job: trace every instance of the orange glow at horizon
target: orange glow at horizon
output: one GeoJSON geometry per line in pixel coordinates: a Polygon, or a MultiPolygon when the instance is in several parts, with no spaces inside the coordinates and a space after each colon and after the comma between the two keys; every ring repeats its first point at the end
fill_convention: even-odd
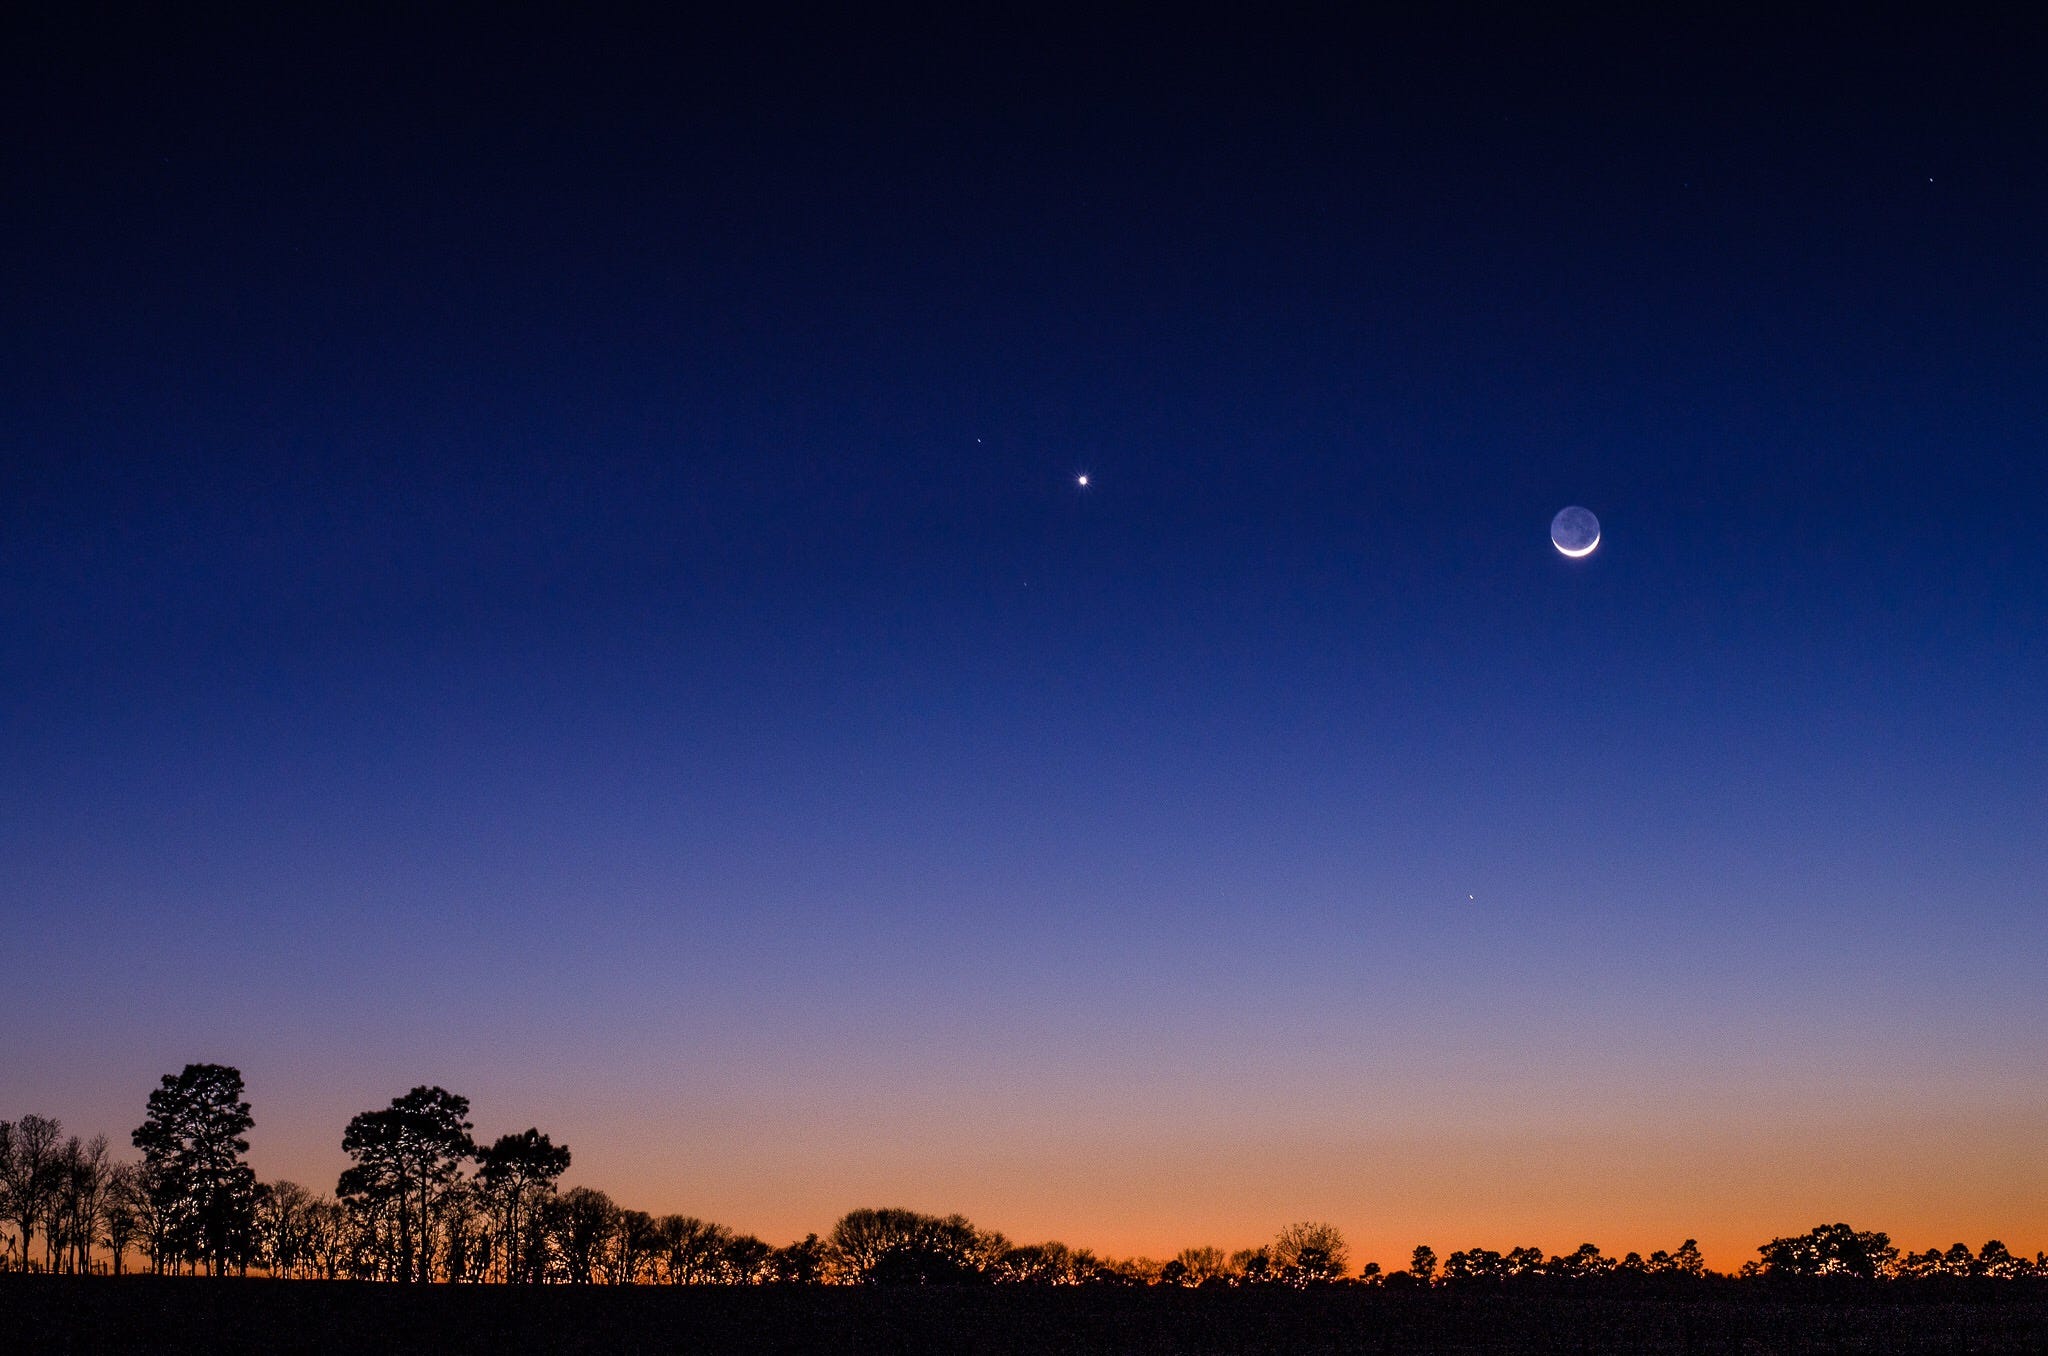
{"type": "MultiPolygon", "coordinates": [[[[2002,1113],[1916,1114],[1809,1097],[1776,1111],[1659,1121],[1610,1117],[1601,1125],[1517,1124],[1505,1106],[1500,1127],[1360,1128],[1308,1122],[1259,1128],[1232,1116],[1175,1130],[1134,1111],[1124,1130],[1102,1120],[1058,1127],[1043,1112],[975,1123],[961,1106],[889,1112],[849,1103],[832,1116],[769,1117],[761,1107],[677,1107],[672,1116],[612,1104],[538,1106],[516,1125],[478,1108],[480,1139],[536,1123],[576,1153],[564,1185],[594,1185],[632,1209],[695,1215],[780,1243],[828,1229],[849,1208],[889,1205],[964,1216],[1019,1243],[1057,1240],[1107,1256],[1166,1259],[1187,1246],[1231,1249],[1267,1243],[1284,1224],[1307,1219],[1336,1223],[1351,1245],[1353,1268],[1372,1260],[1389,1272],[1403,1268],[1414,1245],[1428,1243],[1441,1258],[1458,1249],[1531,1245],[1557,1255],[1590,1241],[1615,1258],[1698,1242],[1710,1268],[1733,1272],[1770,1238],[1837,1221],[1887,1232],[1903,1251],[1998,1239],[2027,1257],[2048,1245],[2048,1221],[2024,1203],[2048,1198],[2048,1170],[2037,1150],[2048,1122],[2039,1106],[2014,1106],[2002,1113]]],[[[297,1125],[275,1115],[253,1154],[260,1176],[292,1178],[326,1191],[344,1161],[333,1147],[281,1152],[280,1140],[302,1141],[297,1125]]]]}

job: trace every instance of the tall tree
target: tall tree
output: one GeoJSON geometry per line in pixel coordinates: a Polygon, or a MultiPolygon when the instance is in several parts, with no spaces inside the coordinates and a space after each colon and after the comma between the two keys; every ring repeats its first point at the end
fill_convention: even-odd
{"type": "Polygon", "coordinates": [[[544,1253],[537,1246],[535,1223],[561,1174],[571,1165],[569,1146],[558,1146],[534,1127],[518,1134],[502,1136],[478,1155],[477,1179],[488,1194],[497,1220],[501,1275],[507,1281],[538,1282],[543,1274],[544,1253]]]}
{"type": "Polygon", "coordinates": [[[357,1162],[341,1174],[337,1194],[371,1216],[389,1220],[396,1276],[407,1281],[430,1281],[434,1275],[436,1225],[444,1196],[460,1181],[463,1164],[475,1154],[468,1100],[438,1087],[420,1086],[393,1100],[388,1109],[358,1113],[344,1130],[343,1149],[357,1162]]]}
{"type": "Polygon", "coordinates": [[[167,1220],[173,1253],[205,1263],[211,1275],[224,1275],[231,1265],[245,1269],[253,1242],[256,1181],[244,1158],[249,1146],[243,1135],[254,1125],[240,1072],[228,1065],[188,1064],[178,1076],[166,1075],[149,1098],[145,1123],[133,1132],[133,1144],[143,1152],[152,1191],[167,1220]]]}
{"type": "Polygon", "coordinates": [[[6,1153],[0,1156],[0,1181],[4,1181],[7,1217],[20,1232],[23,1270],[30,1266],[32,1236],[37,1225],[48,1217],[59,1187],[61,1125],[55,1120],[31,1114],[10,1125],[3,1122],[6,1153]]]}

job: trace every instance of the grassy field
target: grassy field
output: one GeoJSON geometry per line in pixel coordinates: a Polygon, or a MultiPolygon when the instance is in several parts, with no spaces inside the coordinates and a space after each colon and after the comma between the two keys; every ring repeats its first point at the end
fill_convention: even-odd
{"type": "Polygon", "coordinates": [[[1040,1354],[1071,1353],[1592,1353],[2048,1353],[2048,1296],[2034,1287],[1942,1295],[1856,1287],[1792,1296],[1728,1290],[1706,1298],[1656,1299],[1577,1295],[1421,1294],[1345,1289],[1302,1293],[1273,1289],[1208,1291],[1086,1289],[598,1288],[401,1287],[363,1284],[242,1280],[30,1277],[0,1275],[0,1329],[7,1349],[23,1353],[180,1352],[235,1353],[364,1352],[786,1352],[1040,1354]]]}

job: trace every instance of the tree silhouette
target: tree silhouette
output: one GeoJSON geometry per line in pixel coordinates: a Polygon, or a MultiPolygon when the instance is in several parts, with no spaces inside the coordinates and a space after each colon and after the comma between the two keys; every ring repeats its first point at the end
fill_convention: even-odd
{"type": "MultiPolygon", "coordinates": [[[[822,1241],[816,1233],[781,1248],[703,1219],[622,1208],[604,1192],[587,1186],[556,1194],[570,1151],[532,1128],[479,1149],[470,1135],[469,1101],[438,1087],[420,1087],[348,1122],[342,1145],[355,1162],[341,1176],[336,1201],[285,1181],[258,1186],[243,1159],[252,1122],[238,1070],[196,1063],[162,1080],[134,1137],[144,1156],[138,1164],[111,1161],[104,1137],[61,1139],[57,1121],[34,1116],[0,1123],[0,1222],[16,1227],[21,1267],[90,1272],[95,1246],[109,1247],[114,1273],[139,1242],[157,1271],[204,1268],[215,1277],[258,1260],[274,1277],[590,1283],[960,1285],[1310,1285],[1342,1282],[1350,1263],[1342,1233],[1328,1223],[1290,1223],[1269,1243],[1228,1254],[1214,1247],[1185,1249],[1169,1262],[1106,1258],[1054,1241],[1018,1246],[958,1215],[936,1216],[899,1208],[850,1210],[822,1241]]],[[[1377,1263],[1364,1264],[1355,1285],[1471,1290],[1610,1285],[1621,1295],[1678,1297],[1708,1274],[1695,1239],[1672,1250],[1612,1259],[1591,1242],[1550,1258],[1534,1247],[1455,1250],[1440,1266],[1433,1248],[1417,1245],[1406,1270],[1384,1278],[1377,1263]]],[[[2048,1254],[2017,1256],[1997,1239],[1901,1255],[1887,1236],[1838,1223],[1770,1241],[1730,1279],[1835,1277],[1931,1284],[2048,1281],[2048,1254]]],[[[0,1235],[0,1264],[15,1265],[17,1240],[0,1235]]]]}
{"type": "Polygon", "coordinates": [[[568,1145],[558,1146],[534,1127],[518,1134],[502,1136],[478,1155],[477,1179],[485,1191],[496,1216],[502,1278],[529,1283],[542,1280],[546,1254],[538,1246],[533,1225],[547,1198],[553,1195],[556,1182],[572,1163],[568,1145]]]}
{"type": "Polygon", "coordinates": [[[1260,1246],[1236,1251],[1228,1259],[1229,1270],[1235,1282],[1241,1284],[1262,1284],[1278,1279],[1269,1247],[1260,1246]]]}
{"type": "Polygon", "coordinates": [[[1103,1279],[1101,1262],[1088,1250],[1075,1250],[1053,1240],[1047,1243],[1010,1247],[997,1259],[992,1277],[996,1281],[1012,1284],[1068,1285],[1089,1283],[1103,1279]]]}
{"type": "Polygon", "coordinates": [[[657,1259],[656,1272],[668,1284],[709,1284],[722,1280],[723,1262],[727,1247],[735,1235],[726,1227],[688,1216],[672,1214],[655,1219],[652,1228],[652,1244],[657,1259]]]}
{"type": "Polygon", "coordinates": [[[962,1216],[936,1217],[898,1208],[852,1210],[836,1223],[828,1241],[835,1267],[844,1279],[861,1284],[896,1285],[956,1284],[992,1279],[996,1262],[1010,1246],[1000,1234],[981,1232],[962,1216]]]}
{"type": "Polygon", "coordinates": [[[434,1237],[443,1199],[460,1178],[462,1166],[474,1153],[467,1099],[438,1087],[418,1086],[383,1110],[359,1113],[347,1125],[341,1147],[357,1161],[341,1174],[336,1193],[358,1209],[373,1229],[385,1225],[397,1277],[406,1281],[431,1281],[435,1260],[434,1237]]]}
{"type": "Polygon", "coordinates": [[[1348,1249],[1342,1235],[1334,1226],[1325,1223],[1303,1222],[1290,1225],[1281,1231],[1272,1247],[1272,1259],[1279,1278],[1289,1284],[1299,1286],[1331,1282],[1343,1276],[1348,1269],[1348,1249]]]}
{"type": "Polygon", "coordinates": [[[126,1252],[141,1233],[146,1202],[139,1166],[128,1161],[110,1164],[100,1222],[101,1240],[110,1250],[113,1275],[122,1274],[126,1252]]]}
{"type": "Polygon", "coordinates": [[[613,1239],[598,1267],[599,1278],[609,1284],[621,1285],[634,1283],[651,1274],[659,1248],[655,1235],[653,1216],[641,1210],[621,1209],[613,1239]]]}
{"type": "Polygon", "coordinates": [[[1614,1259],[1605,1256],[1597,1246],[1591,1243],[1584,1243],[1571,1253],[1552,1257],[1542,1265],[1543,1274],[1563,1279],[1584,1280],[1600,1278],[1615,1270],[1618,1265],[1614,1259]]]}
{"type": "Polygon", "coordinates": [[[2025,1262],[2012,1254],[2003,1242],[1995,1239],[1986,1242],[1980,1250],[1973,1269],[1973,1274],[1993,1277],[1999,1279],[2010,1279],[2025,1275],[2029,1268],[2025,1262]]]}
{"type": "Polygon", "coordinates": [[[350,1274],[355,1235],[346,1207],[334,1199],[323,1196],[313,1200],[307,1211],[307,1241],[308,1263],[313,1273],[323,1279],[334,1280],[350,1274]]]}
{"type": "Polygon", "coordinates": [[[1705,1265],[1696,1240],[1688,1237],[1670,1257],[1667,1270],[1669,1274],[1680,1275],[1695,1278],[1703,1277],[1706,1273],[1705,1265]]]}
{"type": "Polygon", "coordinates": [[[478,1282],[488,1279],[497,1240],[487,1199],[481,1187],[473,1180],[454,1182],[441,1199],[442,1273],[450,1282],[478,1282]]]}
{"type": "Polygon", "coordinates": [[[564,1266],[566,1279],[572,1283],[589,1284],[595,1277],[603,1254],[618,1224],[619,1209],[607,1194],[589,1187],[577,1187],[556,1198],[549,1210],[552,1235],[564,1266]]]}
{"type": "Polygon", "coordinates": [[[723,1252],[720,1280],[727,1284],[753,1284],[765,1279],[775,1249],[763,1240],[751,1234],[733,1233],[723,1252]]]}
{"type": "Polygon", "coordinates": [[[1433,1248],[1425,1244],[1416,1246],[1412,1251],[1408,1273],[1417,1285],[1425,1287],[1433,1285],[1437,1264],[1437,1258],[1433,1248]]]}
{"type": "Polygon", "coordinates": [[[1815,1227],[1805,1235],[1777,1238],[1759,1247],[1764,1276],[1874,1278],[1892,1274],[1898,1253],[1884,1232],[1859,1232],[1842,1223],[1815,1227]]]}
{"type": "Polygon", "coordinates": [[[768,1278],[776,1282],[788,1284],[809,1284],[819,1282],[823,1277],[828,1260],[826,1246],[814,1232],[804,1238],[773,1251],[767,1263],[768,1278]]]}
{"type": "Polygon", "coordinates": [[[310,1265],[313,1193],[291,1180],[259,1185],[256,1206],[256,1256],[273,1275],[289,1277],[305,1274],[310,1265]]]}
{"type": "Polygon", "coordinates": [[[16,1122],[0,1122],[0,1188],[4,1188],[6,1218],[18,1228],[21,1240],[21,1260],[24,1271],[30,1267],[32,1237],[37,1224],[45,1218],[58,1188],[60,1122],[29,1113],[16,1122]]]}
{"type": "Polygon", "coordinates": [[[79,1274],[90,1270],[91,1248],[99,1241],[102,1219],[107,1203],[107,1188],[112,1165],[108,1157],[108,1144],[104,1135],[94,1135],[91,1140],[68,1139],[59,1154],[57,1168],[57,1192],[51,1206],[48,1223],[48,1237],[55,1254],[55,1266],[79,1274]]]}
{"type": "Polygon", "coordinates": [[[1507,1273],[1506,1257],[1491,1249],[1475,1248],[1454,1251],[1443,1261],[1442,1280],[1447,1285],[1471,1284],[1477,1282],[1496,1282],[1506,1279],[1507,1273]]]}
{"type": "Polygon", "coordinates": [[[1184,1248],[1162,1268],[1161,1278],[1165,1283],[1188,1287],[1226,1283],[1229,1275],[1228,1257],[1221,1249],[1211,1246],[1184,1248]]]}
{"type": "Polygon", "coordinates": [[[143,1152],[148,1184],[161,1231],[151,1256],[160,1271],[165,1260],[204,1261],[211,1275],[225,1275],[230,1266],[245,1268],[253,1238],[256,1177],[243,1158],[249,1147],[243,1136],[254,1124],[239,1071],[228,1065],[189,1063],[179,1075],[165,1075],[148,1100],[145,1122],[133,1132],[133,1144],[143,1152]]]}

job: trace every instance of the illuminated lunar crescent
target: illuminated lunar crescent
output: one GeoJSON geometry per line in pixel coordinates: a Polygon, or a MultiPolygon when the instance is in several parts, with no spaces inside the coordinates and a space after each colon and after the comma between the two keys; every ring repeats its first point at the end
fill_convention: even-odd
{"type": "Polygon", "coordinates": [[[1584,507],[1570,506],[1559,511],[1553,519],[1551,526],[1551,540],[1558,551],[1567,557],[1578,558],[1590,554],[1600,542],[1600,525],[1596,516],[1584,507]]]}

